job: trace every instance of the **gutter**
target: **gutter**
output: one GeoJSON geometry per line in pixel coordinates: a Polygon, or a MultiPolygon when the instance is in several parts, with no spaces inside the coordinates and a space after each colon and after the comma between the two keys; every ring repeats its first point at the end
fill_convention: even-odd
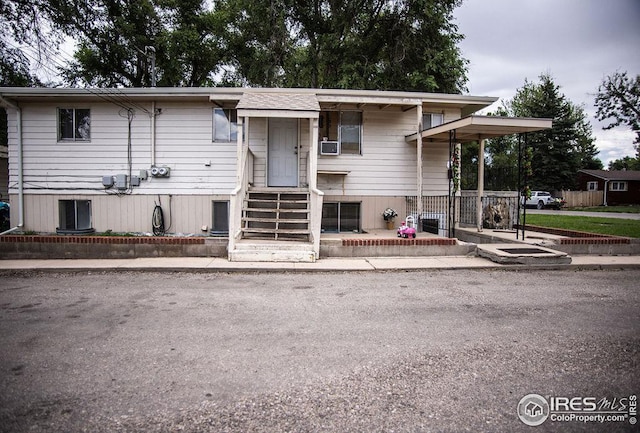
{"type": "Polygon", "coordinates": [[[24,227],[24,188],[23,155],[22,119],[22,112],[20,107],[16,104],[9,101],[0,95],[0,105],[11,108],[16,110],[17,114],[17,134],[18,156],[18,196],[19,198],[18,202],[19,224],[16,226],[4,232],[0,233],[2,235],[10,233],[24,227]]]}

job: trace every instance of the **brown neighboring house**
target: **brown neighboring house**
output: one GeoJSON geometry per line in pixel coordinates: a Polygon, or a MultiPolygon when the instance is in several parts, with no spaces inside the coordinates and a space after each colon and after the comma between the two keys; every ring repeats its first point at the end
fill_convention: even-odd
{"type": "Polygon", "coordinates": [[[618,170],[614,171],[600,170],[579,170],[578,175],[578,181],[579,189],[585,191],[604,191],[603,205],[611,205],[640,204],[640,171],[632,171],[618,170]]]}

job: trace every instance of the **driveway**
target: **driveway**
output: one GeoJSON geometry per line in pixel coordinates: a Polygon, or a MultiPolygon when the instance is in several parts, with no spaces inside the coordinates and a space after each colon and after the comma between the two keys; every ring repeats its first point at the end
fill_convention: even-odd
{"type": "Polygon", "coordinates": [[[561,215],[568,215],[588,217],[617,218],[615,219],[627,219],[640,220],[640,213],[625,213],[603,212],[595,212],[577,211],[561,210],[545,209],[541,210],[535,209],[527,209],[526,212],[528,214],[538,214],[561,215]]]}
{"type": "MultiPolygon", "coordinates": [[[[248,273],[244,274],[150,273],[3,273],[0,297],[0,432],[167,432],[396,431],[533,431],[519,420],[515,410],[521,398],[530,393],[551,396],[622,399],[640,391],[640,271],[453,271],[376,273],[248,273]]],[[[631,427],[628,421],[607,424],[548,421],[534,431],[626,431],[631,427]]]]}

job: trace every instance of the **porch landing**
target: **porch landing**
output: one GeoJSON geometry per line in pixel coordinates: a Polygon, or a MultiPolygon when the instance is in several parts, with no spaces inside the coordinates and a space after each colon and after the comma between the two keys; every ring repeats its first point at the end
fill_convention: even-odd
{"type": "Polygon", "coordinates": [[[335,257],[408,257],[431,256],[458,256],[475,255],[475,245],[461,242],[454,238],[445,238],[429,233],[418,233],[415,239],[397,238],[395,230],[372,230],[365,233],[322,233],[320,241],[320,258],[335,257]]]}

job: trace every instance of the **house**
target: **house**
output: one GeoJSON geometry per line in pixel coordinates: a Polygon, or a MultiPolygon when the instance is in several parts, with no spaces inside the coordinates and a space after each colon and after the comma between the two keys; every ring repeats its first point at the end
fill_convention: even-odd
{"type": "Polygon", "coordinates": [[[604,191],[603,205],[619,205],[640,204],[640,171],[612,170],[614,171],[600,170],[585,170],[578,171],[578,186],[581,191],[604,191]]]}
{"type": "Polygon", "coordinates": [[[494,97],[387,91],[316,89],[181,88],[85,89],[45,88],[1,88],[0,103],[8,109],[11,216],[16,230],[66,234],[101,232],[150,232],[227,237],[230,260],[316,260],[321,232],[356,232],[385,228],[382,212],[389,207],[397,209],[400,219],[410,215],[439,224],[444,235],[455,226],[455,211],[451,212],[452,197],[457,195],[460,145],[464,143],[503,135],[551,128],[551,120],[490,117],[472,115],[496,101],[494,97]],[[439,205],[432,205],[425,197],[437,197],[439,205]]]}

